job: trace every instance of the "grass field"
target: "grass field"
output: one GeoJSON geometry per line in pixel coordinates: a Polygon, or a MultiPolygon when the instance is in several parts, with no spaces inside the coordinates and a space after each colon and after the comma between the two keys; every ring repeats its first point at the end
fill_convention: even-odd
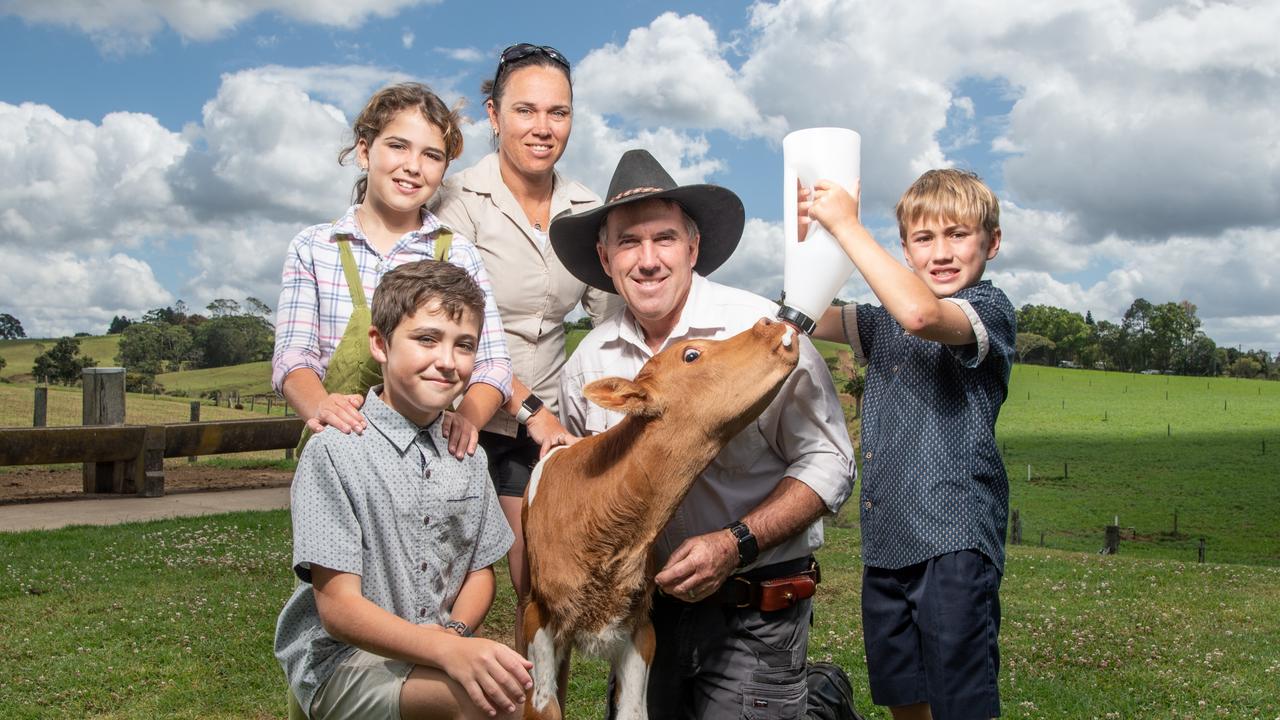
{"type": "Polygon", "coordinates": [[[1102,547],[1104,527],[1118,518],[1122,531],[1121,554],[1194,561],[1199,538],[1205,538],[1210,561],[1280,565],[1280,392],[1280,382],[1139,375],[1017,365],[996,431],[1010,476],[1011,506],[1021,511],[1024,543],[1039,544],[1042,531],[1048,546],[1095,552],[1102,547]],[[1178,535],[1173,534],[1174,512],[1178,513],[1178,535]]]}
{"type": "MultiPolygon", "coordinates": [[[[0,356],[6,360],[6,367],[0,370],[0,378],[10,378],[29,377],[36,357],[54,346],[58,338],[46,339],[26,339],[0,340],[0,356]]],[[[90,357],[97,361],[97,366],[116,366],[115,357],[117,353],[120,335],[105,335],[76,338],[80,341],[81,355],[90,357]]]]}
{"type": "Polygon", "coordinates": [[[156,381],[168,392],[183,390],[191,397],[197,397],[212,390],[225,391],[236,390],[244,397],[253,394],[263,395],[273,393],[271,385],[271,361],[258,362],[224,367],[181,371],[156,375],[156,381]]]}
{"type": "MultiPolygon", "coordinates": [[[[271,654],[274,621],[291,588],[288,516],[286,512],[237,514],[110,527],[0,535],[0,717],[15,720],[70,717],[133,718],[283,718],[282,677],[271,654]]],[[[1149,560],[1032,548],[1013,548],[1004,578],[1001,679],[1005,718],[1274,718],[1280,715],[1280,569],[1149,560]]],[[[810,654],[813,659],[834,659],[850,671],[860,709],[876,719],[889,716],[869,707],[858,605],[860,549],[853,522],[829,523],[810,654]]],[[[605,668],[598,662],[578,663],[571,688],[567,718],[601,718],[605,668]]],[[[500,567],[499,597],[484,633],[499,639],[509,639],[513,597],[500,567]]]]}

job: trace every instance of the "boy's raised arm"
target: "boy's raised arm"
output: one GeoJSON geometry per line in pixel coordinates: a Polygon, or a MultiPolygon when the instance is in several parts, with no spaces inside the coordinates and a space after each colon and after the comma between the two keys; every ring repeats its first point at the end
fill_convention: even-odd
{"type": "MultiPolygon", "coordinates": [[[[812,220],[819,221],[842,246],[883,306],[905,330],[921,338],[951,345],[963,345],[976,341],[970,320],[960,308],[935,296],[925,283],[879,245],[861,223],[858,216],[859,200],[838,184],[822,179],[815,183],[812,200],[807,200],[808,192],[801,189],[798,210],[802,227],[812,220]]],[[[839,335],[833,339],[821,334],[822,339],[844,340],[842,331],[837,323],[835,330],[839,335]]],[[[829,312],[824,312],[823,320],[830,333],[831,323],[826,323],[829,312]]]]}
{"type": "Polygon", "coordinates": [[[317,608],[325,631],[335,639],[374,654],[442,670],[463,688],[477,707],[487,714],[499,708],[510,713],[524,701],[526,691],[533,687],[529,672],[533,665],[504,644],[480,638],[464,638],[437,625],[416,625],[385,610],[361,595],[361,576],[337,571],[312,564],[311,571],[317,608]]]}

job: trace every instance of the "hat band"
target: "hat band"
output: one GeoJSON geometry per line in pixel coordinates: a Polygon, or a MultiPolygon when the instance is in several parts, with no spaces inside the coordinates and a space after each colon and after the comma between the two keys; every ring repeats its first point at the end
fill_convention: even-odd
{"type": "Polygon", "coordinates": [[[608,200],[608,203],[613,203],[621,199],[642,193],[650,194],[664,191],[664,188],[652,187],[637,187],[619,193],[608,200]]]}

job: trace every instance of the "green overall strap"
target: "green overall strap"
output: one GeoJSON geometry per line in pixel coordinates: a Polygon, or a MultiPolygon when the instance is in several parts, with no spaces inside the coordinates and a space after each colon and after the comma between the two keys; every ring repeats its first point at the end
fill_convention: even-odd
{"type": "Polygon", "coordinates": [[[433,257],[437,262],[446,260],[450,253],[453,235],[451,231],[443,228],[438,232],[435,242],[433,257]]]}
{"type": "Polygon", "coordinates": [[[361,308],[366,307],[367,303],[357,265],[350,246],[350,237],[343,235],[337,241],[340,252],[340,260],[348,287],[353,306],[361,308]]]}

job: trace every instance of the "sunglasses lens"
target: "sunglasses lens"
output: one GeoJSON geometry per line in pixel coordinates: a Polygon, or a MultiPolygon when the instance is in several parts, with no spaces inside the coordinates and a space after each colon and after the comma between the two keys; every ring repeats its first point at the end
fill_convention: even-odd
{"type": "Polygon", "coordinates": [[[507,47],[500,56],[500,66],[510,62],[516,61],[535,54],[541,53],[568,69],[570,66],[568,60],[555,48],[548,46],[539,46],[527,43],[520,43],[507,47]]]}

